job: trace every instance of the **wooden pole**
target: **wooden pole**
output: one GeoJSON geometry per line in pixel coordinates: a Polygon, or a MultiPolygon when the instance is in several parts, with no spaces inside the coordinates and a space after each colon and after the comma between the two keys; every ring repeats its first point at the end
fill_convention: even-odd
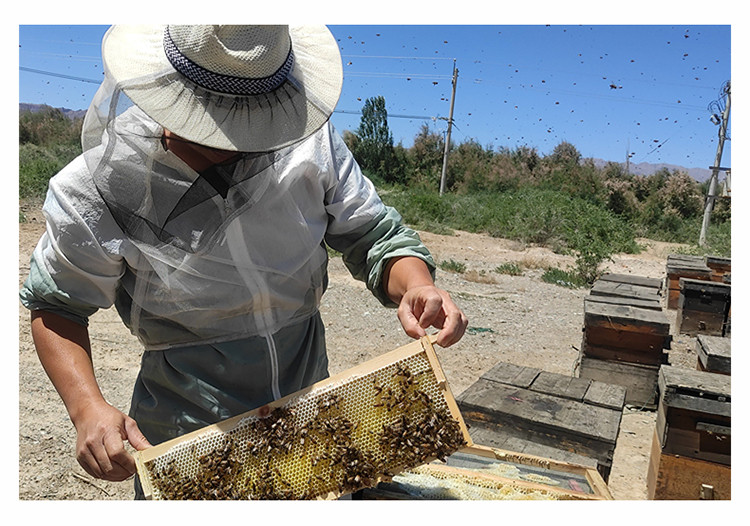
{"type": "Polygon", "coordinates": [[[439,193],[441,196],[444,194],[446,183],[447,162],[450,145],[450,141],[453,119],[453,115],[457,81],[458,71],[456,68],[456,62],[454,58],[452,86],[452,93],[449,114],[447,131],[445,140],[443,160],[441,176],[439,193]]]}
{"type": "Polygon", "coordinates": [[[716,190],[721,163],[724,142],[726,137],[726,132],[730,110],[731,102],[731,92],[730,85],[727,83],[726,92],[727,98],[725,107],[720,125],[719,136],[719,140],[714,164],[712,167],[712,174],[710,179],[708,193],[705,206],[703,220],[698,244],[702,247],[706,244],[706,235],[716,196],[716,190]]]}

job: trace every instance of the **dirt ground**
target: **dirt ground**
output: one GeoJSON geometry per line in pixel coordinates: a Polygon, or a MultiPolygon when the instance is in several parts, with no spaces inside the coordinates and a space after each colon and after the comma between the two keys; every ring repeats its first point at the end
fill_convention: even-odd
{"type": "MultiPolygon", "coordinates": [[[[584,289],[571,289],[543,282],[540,277],[545,266],[567,267],[574,260],[539,247],[526,246],[512,241],[456,231],[452,237],[421,232],[422,238],[438,262],[453,260],[467,266],[463,274],[437,270],[438,285],[450,292],[469,318],[472,329],[458,344],[437,351],[453,394],[458,395],[500,360],[572,376],[581,341],[584,289]],[[493,270],[504,262],[516,262],[525,270],[521,276],[499,274],[493,270]]],[[[80,467],[74,457],[75,433],[62,403],[37,360],[29,332],[29,313],[19,304],[19,434],[18,467],[20,500],[128,500],[133,498],[132,481],[114,483],[91,479],[80,467]]],[[[321,306],[327,332],[331,375],[410,342],[397,321],[395,310],[382,308],[361,283],[352,280],[338,257],[330,262],[330,285],[321,306]]],[[[114,308],[96,313],[90,320],[94,365],[104,395],[109,402],[127,413],[142,350],[137,341],[121,323],[114,308]]],[[[647,498],[646,477],[656,413],[628,406],[623,415],[609,482],[610,491],[617,500],[643,500],[647,498]]],[[[666,257],[677,246],[640,239],[646,250],[637,255],[618,255],[605,266],[613,272],[664,278],[666,257]]],[[[24,203],[20,208],[28,221],[19,225],[19,286],[25,278],[31,252],[45,227],[38,203],[24,203]]],[[[673,335],[670,363],[694,368],[696,358],[691,337],[673,335]]],[[[675,311],[665,311],[673,323],[675,311]]]]}

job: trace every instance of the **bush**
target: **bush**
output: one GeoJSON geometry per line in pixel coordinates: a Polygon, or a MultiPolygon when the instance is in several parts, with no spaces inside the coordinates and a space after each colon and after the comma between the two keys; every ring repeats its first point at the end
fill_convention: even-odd
{"type": "Polygon", "coordinates": [[[30,143],[19,145],[19,197],[24,198],[45,196],[47,190],[49,179],[80,154],[80,147],[61,145],[50,147],[41,147],[30,143]]]}

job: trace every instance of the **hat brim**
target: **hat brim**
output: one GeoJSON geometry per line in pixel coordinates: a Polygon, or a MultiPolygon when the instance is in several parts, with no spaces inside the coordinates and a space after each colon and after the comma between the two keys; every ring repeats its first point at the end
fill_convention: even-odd
{"type": "Polygon", "coordinates": [[[339,98],[343,81],[343,72],[340,54],[334,37],[326,26],[289,26],[295,63],[289,77],[281,86],[269,93],[238,96],[211,91],[192,82],[176,70],[166,57],[163,44],[164,26],[112,26],[103,38],[102,51],[105,73],[111,76],[126,95],[148,115],[163,127],[188,140],[211,147],[226,150],[254,152],[274,150],[294,143],[312,134],[328,120],[339,98]]]}

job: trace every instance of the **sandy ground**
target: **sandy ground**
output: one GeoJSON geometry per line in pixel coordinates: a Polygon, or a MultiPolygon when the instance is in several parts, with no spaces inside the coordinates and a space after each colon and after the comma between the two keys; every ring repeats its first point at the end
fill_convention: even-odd
{"type": "MultiPolygon", "coordinates": [[[[568,267],[574,260],[539,247],[524,246],[516,242],[457,231],[453,236],[420,233],[438,262],[452,260],[466,264],[466,272],[458,274],[437,270],[438,285],[448,290],[470,319],[470,327],[489,330],[473,331],[449,349],[437,349],[453,393],[458,395],[500,360],[551,372],[572,375],[581,340],[584,289],[570,289],[542,282],[540,278],[544,266],[568,267]],[[525,269],[522,276],[509,276],[493,271],[499,264],[515,261],[525,269]]],[[[19,500],[127,500],[133,497],[132,481],[114,483],[91,479],[74,460],[75,434],[64,407],[38,361],[29,332],[29,313],[19,304],[19,467],[19,500]]],[[[412,341],[401,330],[394,310],[383,308],[360,283],[351,279],[339,258],[330,264],[330,287],[323,300],[322,311],[328,337],[330,372],[334,374],[412,341]]],[[[90,320],[94,365],[104,395],[111,404],[127,412],[141,353],[138,342],[121,323],[114,308],[96,313],[90,320]]],[[[627,407],[623,415],[609,482],[610,489],[615,499],[642,500],[647,499],[646,476],[656,413],[627,407]]],[[[606,265],[610,271],[659,278],[664,277],[666,257],[677,246],[640,239],[647,248],[639,255],[619,255],[606,265]]],[[[28,272],[28,259],[45,226],[37,204],[26,204],[21,207],[28,221],[19,225],[19,286],[28,272]]],[[[695,368],[693,338],[674,335],[669,363],[695,368]]],[[[675,311],[666,311],[673,323],[675,311]]]]}

